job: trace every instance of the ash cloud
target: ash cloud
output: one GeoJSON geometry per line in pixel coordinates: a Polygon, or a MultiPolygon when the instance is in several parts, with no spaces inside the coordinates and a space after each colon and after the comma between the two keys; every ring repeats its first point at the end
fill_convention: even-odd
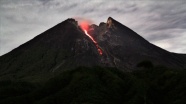
{"type": "Polygon", "coordinates": [[[0,5],[0,55],[4,54],[15,48],[39,34],[43,32],[53,26],[68,18],[78,17],[82,17],[86,19],[91,19],[93,23],[99,24],[101,22],[106,22],[107,18],[110,16],[125,25],[132,29],[139,34],[149,41],[171,52],[186,53],[186,41],[185,43],[186,35],[186,23],[185,25],[186,17],[186,1],[181,0],[176,1],[172,1],[142,0],[137,0],[131,1],[127,0],[121,1],[117,1],[89,0],[91,1],[83,0],[68,0],[64,1],[60,0],[15,0],[1,0],[0,5]]]}

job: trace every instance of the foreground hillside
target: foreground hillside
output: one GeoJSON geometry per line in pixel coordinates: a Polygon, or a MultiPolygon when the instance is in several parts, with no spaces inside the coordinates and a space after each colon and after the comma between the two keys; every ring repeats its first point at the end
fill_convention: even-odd
{"type": "Polygon", "coordinates": [[[0,80],[0,104],[186,104],[186,88],[186,70],[174,70],[168,69],[164,67],[154,67],[149,65],[142,64],[141,67],[147,67],[131,72],[122,72],[114,68],[105,68],[97,67],[91,68],[85,67],[81,67],[71,70],[64,71],[55,76],[51,78],[41,78],[40,80],[36,81],[21,78],[13,79],[15,78],[3,79],[0,80]]]}

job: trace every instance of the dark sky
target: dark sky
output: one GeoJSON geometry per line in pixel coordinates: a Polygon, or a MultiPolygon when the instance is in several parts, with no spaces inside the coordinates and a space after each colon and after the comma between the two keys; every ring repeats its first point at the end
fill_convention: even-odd
{"type": "Polygon", "coordinates": [[[106,22],[108,17],[110,16],[125,25],[132,29],[139,34],[152,43],[172,52],[186,53],[186,1],[184,0],[129,0],[74,0],[0,0],[0,55],[4,54],[24,43],[39,34],[52,27],[58,23],[63,21],[69,18],[82,18],[90,20],[97,25],[101,22],[106,22]]]}

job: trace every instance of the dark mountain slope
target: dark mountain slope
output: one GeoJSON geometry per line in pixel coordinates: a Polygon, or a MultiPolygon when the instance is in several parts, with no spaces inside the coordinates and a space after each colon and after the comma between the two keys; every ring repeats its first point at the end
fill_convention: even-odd
{"type": "Polygon", "coordinates": [[[99,44],[103,49],[107,56],[106,57],[111,60],[117,68],[122,69],[135,69],[135,65],[144,60],[148,60],[152,62],[156,65],[163,65],[172,68],[178,68],[182,69],[182,68],[186,67],[186,58],[183,58],[183,55],[179,55],[171,53],[156,46],[150,43],[143,38],[132,30],[113,19],[114,18],[109,17],[107,23],[102,23],[98,26],[93,26],[91,27],[93,31],[88,31],[98,40],[99,44]],[[181,56],[182,58],[179,57],[181,56]]]}
{"type": "Polygon", "coordinates": [[[69,19],[57,25],[41,34],[37,36],[33,39],[17,48],[7,54],[0,57],[0,72],[2,76],[2,74],[11,73],[18,73],[27,75],[28,74],[40,73],[47,72],[51,72],[58,69],[58,68],[62,66],[62,69],[70,69],[79,66],[92,66],[99,65],[99,55],[95,46],[93,43],[84,33],[78,26],[76,21],[73,19],[69,19]]]}

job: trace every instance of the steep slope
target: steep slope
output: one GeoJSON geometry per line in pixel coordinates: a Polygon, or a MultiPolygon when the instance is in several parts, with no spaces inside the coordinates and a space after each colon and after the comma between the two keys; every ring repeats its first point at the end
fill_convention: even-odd
{"type": "Polygon", "coordinates": [[[56,71],[60,66],[62,70],[74,68],[78,66],[95,66],[100,64],[99,59],[100,58],[95,45],[94,44],[85,34],[78,25],[77,23],[78,22],[73,19],[68,19],[61,23],[60,23],[52,28],[37,36],[33,39],[26,43],[13,50],[7,54],[0,57],[0,74],[2,75],[8,73],[13,73],[20,74],[21,77],[22,73],[24,75],[30,74],[31,75],[36,73],[51,72],[56,71]]]}
{"type": "Polygon", "coordinates": [[[111,60],[109,61],[113,63],[113,65],[120,69],[129,69],[127,70],[135,69],[136,65],[140,62],[146,60],[153,62],[153,64],[158,65],[163,65],[172,68],[184,68],[186,65],[186,58],[183,58],[184,55],[179,55],[171,53],[156,46],[150,43],[143,38],[132,30],[113,19],[114,18],[109,17],[107,21],[107,23],[101,23],[99,26],[93,25],[90,26],[90,34],[95,37],[99,44],[102,48],[106,56],[105,56],[104,60],[111,60]]]}

